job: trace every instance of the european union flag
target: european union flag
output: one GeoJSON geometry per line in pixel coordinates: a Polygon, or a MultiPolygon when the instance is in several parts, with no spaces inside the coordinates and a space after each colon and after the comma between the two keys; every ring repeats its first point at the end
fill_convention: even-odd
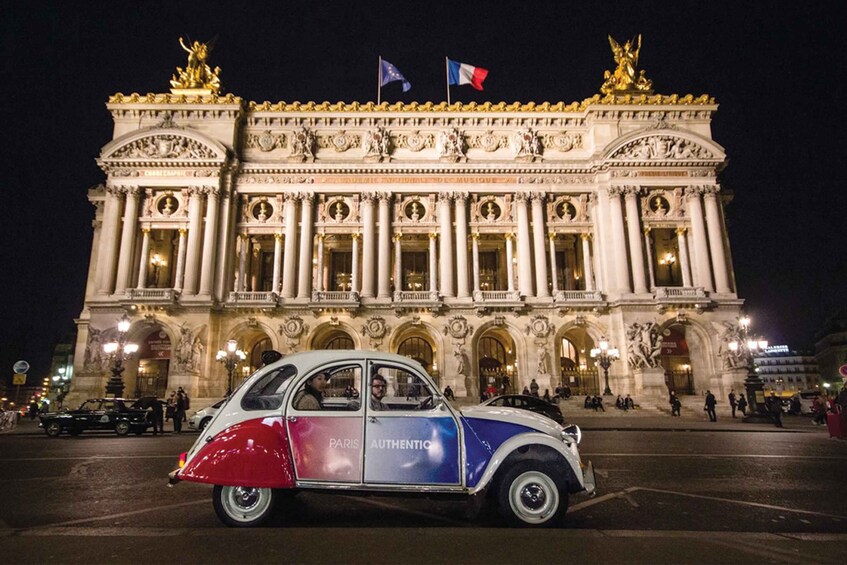
{"type": "Polygon", "coordinates": [[[381,61],[381,76],[382,74],[381,86],[384,86],[390,82],[397,81],[402,81],[402,89],[404,93],[411,89],[411,85],[404,77],[394,65],[383,59],[381,61]]]}

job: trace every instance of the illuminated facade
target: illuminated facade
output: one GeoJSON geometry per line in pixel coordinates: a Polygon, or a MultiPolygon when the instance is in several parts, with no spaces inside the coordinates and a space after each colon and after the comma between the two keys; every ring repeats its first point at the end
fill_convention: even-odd
{"type": "Polygon", "coordinates": [[[221,397],[226,389],[227,374],[214,355],[231,338],[249,355],[243,370],[258,366],[260,352],[271,347],[284,353],[317,348],[354,348],[399,352],[417,359],[458,396],[476,397],[489,383],[519,391],[534,377],[543,391],[564,382],[579,392],[603,390],[589,352],[604,338],[622,353],[609,372],[613,392],[641,395],[741,389],[745,370],[726,355],[742,302],[737,296],[723,213],[727,200],[717,178],[727,159],[722,147],[712,140],[710,122],[718,106],[709,96],[606,95],[571,104],[300,104],[247,102],[233,95],[173,94],[111,96],[107,107],[114,121],[114,133],[97,158],[106,180],[87,194],[96,211],[85,306],[79,318],[72,398],[102,394],[109,372],[102,350],[124,312],[133,319],[128,338],[141,346],[124,373],[128,396],[185,388],[195,398],[221,397]]]}

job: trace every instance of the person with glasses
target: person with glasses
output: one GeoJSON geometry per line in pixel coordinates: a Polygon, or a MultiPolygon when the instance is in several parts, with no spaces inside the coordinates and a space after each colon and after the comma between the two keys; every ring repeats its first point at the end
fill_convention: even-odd
{"type": "Polygon", "coordinates": [[[374,374],[371,384],[370,409],[375,410],[389,410],[388,406],[381,400],[386,396],[387,389],[387,382],[384,376],[378,374],[374,374]]]}

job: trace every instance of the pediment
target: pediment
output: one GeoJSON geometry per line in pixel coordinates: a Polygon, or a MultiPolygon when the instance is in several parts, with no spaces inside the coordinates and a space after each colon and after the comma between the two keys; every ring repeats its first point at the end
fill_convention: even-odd
{"type": "Polygon", "coordinates": [[[197,132],[185,129],[175,129],[149,128],[131,133],[114,140],[102,148],[100,160],[105,163],[139,164],[144,163],[168,165],[209,163],[222,164],[227,158],[226,148],[220,143],[197,132]]]}
{"type": "Polygon", "coordinates": [[[723,149],[713,142],[689,132],[684,133],[673,130],[655,130],[648,133],[641,132],[623,139],[616,140],[607,150],[605,160],[633,162],[658,161],[682,161],[686,162],[697,161],[722,161],[726,158],[723,149]]]}

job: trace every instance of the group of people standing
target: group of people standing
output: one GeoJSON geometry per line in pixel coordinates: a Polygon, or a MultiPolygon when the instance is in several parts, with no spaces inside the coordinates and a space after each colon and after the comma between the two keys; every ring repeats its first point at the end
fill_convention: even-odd
{"type": "Polygon", "coordinates": [[[173,419],[173,429],[174,433],[181,433],[182,429],[182,424],[187,421],[186,412],[190,405],[190,400],[188,395],[181,386],[175,391],[172,390],[166,402],[157,398],[150,404],[150,418],[153,424],[153,435],[164,434],[164,422],[173,419]]]}

